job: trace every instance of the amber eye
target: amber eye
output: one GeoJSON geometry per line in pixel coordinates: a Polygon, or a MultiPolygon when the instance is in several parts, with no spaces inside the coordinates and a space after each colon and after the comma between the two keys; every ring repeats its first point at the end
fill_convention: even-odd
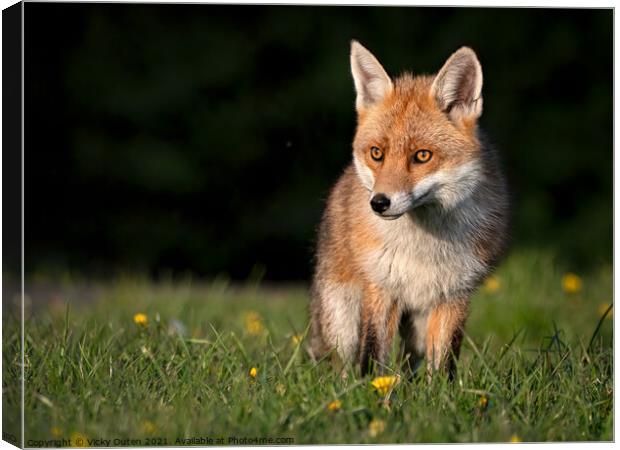
{"type": "Polygon", "coordinates": [[[383,158],[383,151],[377,147],[376,146],[372,146],[374,147],[371,147],[370,151],[372,159],[376,161],[381,161],[383,158]]]}
{"type": "Polygon", "coordinates": [[[425,163],[431,160],[432,156],[432,152],[429,150],[418,150],[414,155],[414,161],[418,163],[425,163]]]}

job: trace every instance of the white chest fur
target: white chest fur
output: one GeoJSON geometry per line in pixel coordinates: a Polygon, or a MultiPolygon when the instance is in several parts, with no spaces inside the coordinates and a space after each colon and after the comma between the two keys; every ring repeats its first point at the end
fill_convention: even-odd
{"type": "Polygon", "coordinates": [[[363,265],[368,277],[388,295],[401,303],[403,307],[422,310],[443,301],[461,299],[466,292],[474,287],[475,282],[485,270],[485,265],[476,257],[470,235],[471,224],[446,223],[440,220],[425,224],[411,216],[406,215],[390,222],[374,216],[373,221],[381,235],[382,247],[368,252],[363,259],[363,265]]]}

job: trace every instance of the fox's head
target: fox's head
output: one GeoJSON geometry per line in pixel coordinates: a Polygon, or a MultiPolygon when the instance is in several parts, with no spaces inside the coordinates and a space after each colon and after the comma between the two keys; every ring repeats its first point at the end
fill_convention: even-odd
{"type": "Polygon", "coordinates": [[[477,136],[477,120],[482,111],[482,70],[476,55],[470,48],[464,47],[455,52],[436,75],[414,77],[406,73],[393,81],[375,57],[357,41],[351,41],[351,68],[357,93],[356,104],[358,124],[353,146],[355,168],[362,183],[370,193],[370,207],[379,216],[386,219],[395,219],[421,205],[434,204],[449,210],[472,194],[481,177],[480,146],[477,136]]]}

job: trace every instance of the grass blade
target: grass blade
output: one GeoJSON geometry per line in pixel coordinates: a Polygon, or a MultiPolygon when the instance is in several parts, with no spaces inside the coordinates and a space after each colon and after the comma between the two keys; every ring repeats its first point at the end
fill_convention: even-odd
{"type": "Polygon", "coordinates": [[[592,346],[595,339],[599,332],[604,321],[609,313],[613,307],[613,301],[608,307],[604,313],[599,320],[595,330],[591,338],[587,348],[588,354],[590,351],[592,346]]]}
{"type": "Polygon", "coordinates": [[[285,375],[287,374],[296,358],[303,343],[304,342],[310,327],[310,323],[309,322],[301,338],[297,344],[295,349],[284,370],[283,373],[285,375]]]}

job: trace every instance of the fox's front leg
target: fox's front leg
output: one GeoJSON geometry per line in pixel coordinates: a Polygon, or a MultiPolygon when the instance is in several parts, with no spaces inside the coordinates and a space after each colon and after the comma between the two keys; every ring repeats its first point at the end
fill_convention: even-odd
{"type": "Polygon", "coordinates": [[[426,342],[426,355],[428,363],[428,370],[429,376],[435,370],[443,370],[447,372],[450,379],[454,379],[456,372],[456,363],[458,358],[466,320],[469,308],[469,304],[468,300],[458,300],[443,303],[433,308],[430,312],[427,325],[426,342]]]}
{"type": "Polygon", "coordinates": [[[319,279],[314,285],[311,306],[311,352],[313,357],[318,359],[331,354],[331,358],[336,368],[341,369],[345,364],[354,360],[359,346],[359,340],[362,290],[359,286],[347,283],[338,283],[319,279]]]}
{"type": "Polygon", "coordinates": [[[398,326],[398,312],[397,302],[392,299],[380,290],[376,285],[371,284],[365,287],[362,302],[359,356],[359,360],[362,376],[366,375],[370,370],[372,359],[380,363],[385,363],[389,355],[391,344],[398,326]]]}

